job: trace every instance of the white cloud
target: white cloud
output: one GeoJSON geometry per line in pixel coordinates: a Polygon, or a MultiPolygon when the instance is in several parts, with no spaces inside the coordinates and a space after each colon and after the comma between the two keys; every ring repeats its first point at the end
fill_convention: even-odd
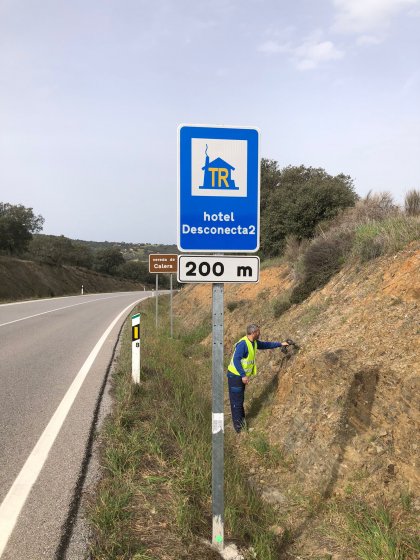
{"type": "Polygon", "coordinates": [[[288,52],[288,51],[290,47],[287,45],[282,45],[277,42],[278,41],[273,40],[269,40],[265,42],[258,46],[257,50],[266,54],[275,54],[279,53],[288,52]]]}
{"type": "Polygon", "coordinates": [[[380,44],[383,40],[383,38],[376,35],[366,34],[359,37],[358,36],[356,43],[361,46],[366,45],[376,45],[380,44]]]}
{"type": "Polygon", "coordinates": [[[408,8],[415,7],[420,5],[420,0],[331,0],[336,9],[336,13],[334,21],[334,30],[339,32],[368,34],[372,30],[384,29],[389,26],[391,18],[400,12],[408,8]]]}
{"type": "Polygon", "coordinates": [[[258,51],[262,52],[268,55],[272,55],[280,53],[287,53],[295,63],[298,70],[308,70],[317,68],[321,64],[328,61],[341,59],[344,55],[344,52],[340,50],[330,40],[322,40],[319,32],[315,32],[302,43],[294,47],[291,43],[282,44],[276,41],[272,40],[267,41],[258,47],[258,51]]]}
{"type": "Polygon", "coordinates": [[[330,41],[313,41],[310,40],[305,42],[295,49],[294,54],[297,59],[297,66],[300,70],[304,70],[316,68],[320,64],[327,61],[340,59],[344,56],[344,52],[335,47],[335,45],[330,41]]]}

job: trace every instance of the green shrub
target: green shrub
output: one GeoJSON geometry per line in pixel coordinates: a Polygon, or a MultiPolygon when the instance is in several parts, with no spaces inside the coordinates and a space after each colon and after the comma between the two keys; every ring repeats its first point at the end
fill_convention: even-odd
{"type": "Polygon", "coordinates": [[[290,299],[291,304],[298,304],[302,302],[315,290],[320,286],[318,283],[316,278],[312,277],[305,277],[293,290],[291,294],[290,299]]]}
{"type": "Polygon", "coordinates": [[[285,295],[284,295],[273,301],[273,314],[275,318],[279,317],[288,310],[291,306],[291,304],[289,296],[285,295]]]}
{"type": "Polygon", "coordinates": [[[408,216],[420,216],[420,191],[416,190],[412,190],[407,193],[405,199],[405,211],[408,216]]]}
{"type": "Polygon", "coordinates": [[[285,248],[287,236],[292,235],[299,239],[309,238],[313,237],[317,224],[334,217],[344,208],[353,206],[358,198],[355,192],[351,177],[341,174],[334,176],[328,174],[324,169],[301,166],[289,166],[280,170],[276,161],[262,159],[261,166],[261,251],[263,256],[273,257],[282,254],[285,248]]]}
{"type": "Polygon", "coordinates": [[[357,226],[354,244],[354,251],[356,255],[358,255],[363,262],[376,258],[382,255],[385,251],[384,240],[381,234],[381,229],[378,222],[373,222],[357,226]]]}
{"type": "Polygon", "coordinates": [[[351,249],[352,243],[352,236],[347,232],[335,232],[330,236],[317,238],[311,244],[303,256],[302,261],[304,269],[304,274],[302,280],[293,290],[289,301],[293,304],[302,302],[316,289],[324,286],[335,273],[339,271],[351,249]]]}
{"type": "Polygon", "coordinates": [[[356,228],[353,250],[354,254],[360,258],[363,262],[376,258],[384,254],[392,254],[397,252],[405,247],[409,242],[420,239],[420,221],[415,217],[401,215],[380,221],[375,221],[361,225],[356,228]]]}
{"type": "Polygon", "coordinates": [[[229,301],[227,304],[227,309],[230,311],[228,312],[232,312],[237,308],[241,306],[245,303],[243,300],[232,300],[234,301],[229,301]]]}

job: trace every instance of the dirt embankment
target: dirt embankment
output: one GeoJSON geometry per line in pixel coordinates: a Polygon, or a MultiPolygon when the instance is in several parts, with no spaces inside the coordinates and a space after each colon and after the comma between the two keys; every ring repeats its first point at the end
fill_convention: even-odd
{"type": "MultiPolygon", "coordinates": [[[[374,507],[384,502],[397,513],[408,499],[412,511],[420,513],[420,452],[419,433],[420,421],[419,310],[420,288],[420,244],[414,243],[394,256],[381,258],[364,265],[348,266],[302,304],[293,306],[278,318],[274,318],[274,302],[294,284],[286,265],[263,270],[259,285],[227,285],[225,293],[225,355],[230,356],[234,342],[243,334],[247,322],[260,323],[263,340],[295,339],[302,348],[288,360],[278,351],[260,352],[258,356],[259,374],[247,390],[246,405],[250,430],[238,447],[238,458],[247,467],[251,482],[269,502],[279,506],[294,534],[293,553],[305,552],[305,559],[333,550],[332,558],[349,560],[348,552],[339,550],[325,525],[327,516],[329,525],[341,522],[331,513],[319,513],[326,501],[362,500],[374,507]],[[271,446],[281,450],[285,463],[273,466],[252,448],[254,434],[263,434],[271,446]]],[[[197,323],[211,312],[211,287],[201,285],[184,289],[176,298],[178,313],[188,318],[190,324],[197,323]]]]}
{"type": "Polygon", "coordinates": [[[50,297],[66,295],[79,294],[83,284],[85,293],[90,293],[139,290],[143,289],[143,285],[129,281],[99,274],[93,271],[77,267],[65,266],[54,266],[0,256],[0,300],[13,301],[29,298],[44,297],[50,297]]]}

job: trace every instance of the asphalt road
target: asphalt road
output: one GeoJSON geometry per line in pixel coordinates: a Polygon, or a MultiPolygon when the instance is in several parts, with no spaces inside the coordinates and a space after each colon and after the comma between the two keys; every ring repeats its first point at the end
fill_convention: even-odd
{"type": "Polygon", "coordinates": [[[136,302],[150,296],[151,292],[131,292],[127,293],[102,294],[49,299],[0,306],[0,560],[28,560],[59,559],[58,550],[79,476],[99,394],[109,365],[121,326],[136,302]],[[92,364],[86,362],[95,346],[116,317],[127,307],[106,338],[92,364]],[[47,439],[52,428],[59,432],[45,454],[46,460],[39,468],[39,475],[33,475],[46,447],[43,437],[47,439]],[[75,384],[84,370],[86,377],[82,377],[81,385],[74,400],[69,401],[69,387],[75,384]],[[36,476],[22,509],[18,506],[27,480],[36,476]],[[54,413],[67,401],[68,411],[59,422],[54,413]],[[17,520],[11,529],[6,525],[14,514],[17,520]],[[7,534],[9,537],[2,553],[1,539],[7,534]]]}

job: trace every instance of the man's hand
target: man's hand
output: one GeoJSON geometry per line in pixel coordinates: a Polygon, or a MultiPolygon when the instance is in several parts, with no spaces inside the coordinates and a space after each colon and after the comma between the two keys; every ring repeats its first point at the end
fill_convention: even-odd
{"type": "Polygon", "coordinates": [[[281,345],[284,347],[285,347],[289,346],[289,342],[287,340],[282,342],[281,341],[281,345]]]}
{"type": "Polygon", "coordinates": [[[241,378],[243,383],[246,384],[250,383],[249,382],[249,378],[246,376],[244,376],[241,378]]]}

